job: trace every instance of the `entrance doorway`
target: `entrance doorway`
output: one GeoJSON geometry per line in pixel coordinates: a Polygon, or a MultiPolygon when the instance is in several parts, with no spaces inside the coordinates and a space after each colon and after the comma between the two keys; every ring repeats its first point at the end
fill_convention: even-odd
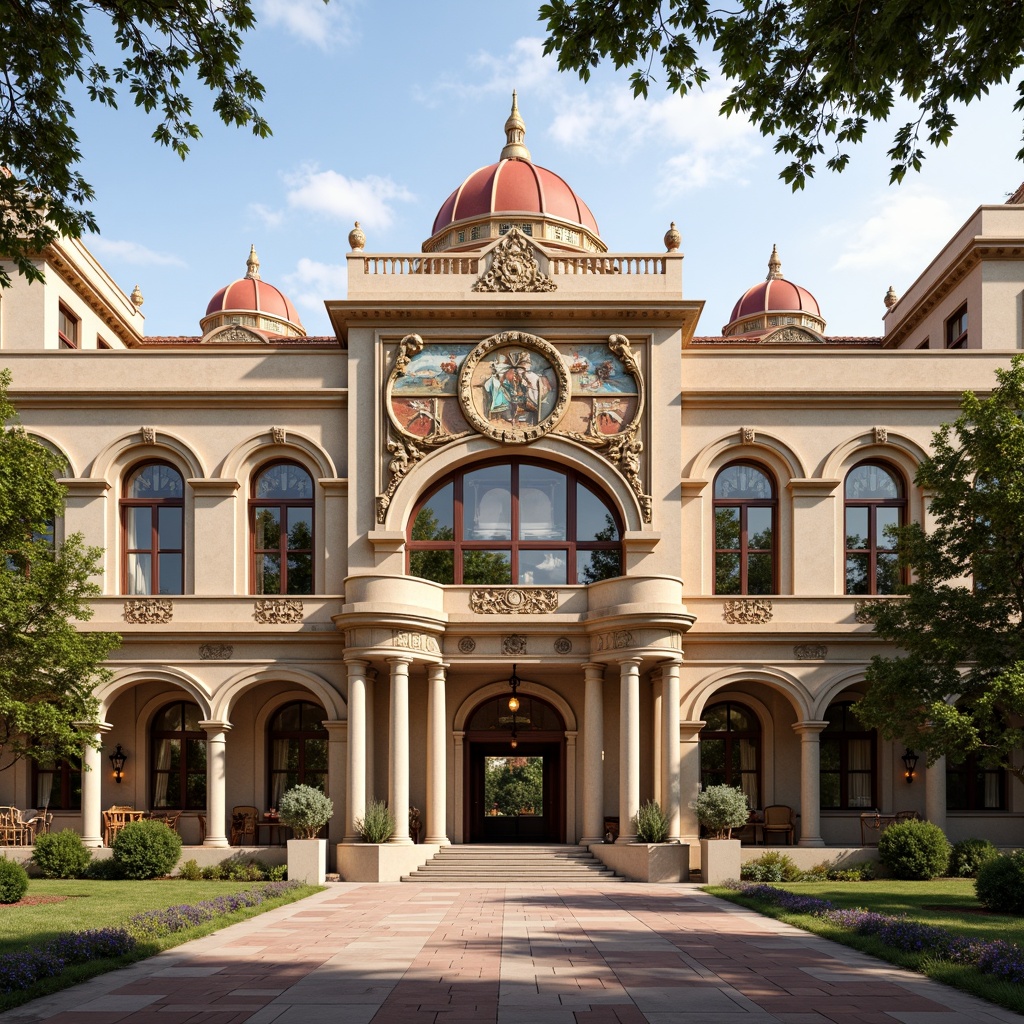
{"type": "Polygon", "coordinates": [[[513,714],[508,708],[507,694],[489,699],[474,710],[467,723],[464,806],[465,810],[464,833],[470,843],[565,843],[565,737],[561,717],[553,707],[537,697],[520,697],[520,708],[513,714]]]}

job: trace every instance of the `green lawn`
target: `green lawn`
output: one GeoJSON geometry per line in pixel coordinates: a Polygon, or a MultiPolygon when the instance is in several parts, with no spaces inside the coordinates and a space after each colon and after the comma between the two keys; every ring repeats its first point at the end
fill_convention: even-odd
{"type": "MultiPolygon", "coordinates": [[[[178,905],[199,903],[221,895],[259,887],[261,883],[248,882],[206,881],[191,882],[168,879],[149,881],[32,880],[26,896],[64,895],[70,897],[60,902],[21,906],[0,906],[0,954],[35,948],[62,932],[121,926],[134,914],[178,905]]],[[[309,895],[319,890],[313,887],[302,887],[256,907],[239,910],[188,930],[161,937],[141,940],[135,952],[124,957],[96,961],[71,967],[59,977],[45,980],[24,991],[0,995],[0,1011],[19,1005],[37,996],[53,992],[209,933],[309,895]]]]}
{"type": "MultiPolygon", "coordinates": [[[[828,900],[840,908],[860,908],[891,915],[905,914],[915,920],[981,941],[1003,940],[1024,946],[1024,918],[973,912],[982,908],[975,897],[973,879],[939,879],[927,882],[885,880],[855,883],[820,882],[792,883],[772,883],[775,887],[828,900]]],[[[1019,986],[998,980],[975,969],[935,960],[924,954],[908,952],[887,946],[874,937],[858,935],[809,915],[789,913],[745,898],[735,891],[718,887],[707,887],[706,891],[819,935],[861,950],[906,968],[912,969],[1018,1012],[1024,1013],[1024,995],[1019,986]]]]}

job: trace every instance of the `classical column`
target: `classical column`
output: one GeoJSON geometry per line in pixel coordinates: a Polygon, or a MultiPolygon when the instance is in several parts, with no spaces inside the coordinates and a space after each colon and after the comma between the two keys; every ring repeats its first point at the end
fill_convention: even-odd
{"type": "Polygon", "coordinates": [[[89,740],[83,743],[82,760],[83,769],[81,802],[82,806],[82,843],[88,847],[103,847],[102,796],[102,752],[100,746],[103,734],[112,728],[111,724],[104,722],[73,722],[74,727],[89,734],[89,740]]]}
{"type": "Polygon", "coordinates": [[[699,738],[701,729],[707,724],[703,721],[681,721],[680,726],[680,773],[679,777],[680,797],[680,838],[691,845],[691,852],[696,849],[699,839],[699,826],[694,809],[694,804],[700,791],[701,778],[699,738]]]}
{"type": "Polygon", "coordinates": [[[666,805],[663,791],[664,773],[664,765],[663,761],[664,751],[663,688],[662,672],[660,668],[655,668],[651,673],[653,716],[652,740],[653,786],[653,800],[664,809],[666,805]]]}
{"type": "Polygon", "coordinates": [[[625,842],[633,842],[637,839],[633,827],[633,820],[640,806],[640,724],[639,701],[639,658],[624,660],[620,665],[620,694],[619,829],[620,839],[625,842]]]}
{"type": "Polygon", "coordinates": [[[603,689],[604,665],[590,663],[583,666],[585,675],[583,754],[583,833],[582,844],[601,842],[604,837],[604,764],[603,760],[604,742],[603,689]]]}
{"type": "Polygon", "coordinates": [[[375,705],[376,681],[379,672],[370,664],[365,671],[365,719],[364,742],[365,746],[364,767],[365,776],[364,791],[368,799],[379,799],[381,795],[377,791],[375,772],[376,761],[375,748],[376,731],[375,722],[375,705]]]}
{"type": "Polygon", "coordinates": [[[346,820],[344,810],[348,723],[344,721],[332,720],[322,722],[328,734],[327,785],[326,791],[334,805],[334,813],[328,826],[329,854],[333,850],[334,846],[344,838],[344,825],[346,820]]]}
{"type": "Polygon", "coordinates": [[[825,845],[820,833],[820,734],[828,725],[828,721],[805,721],[794,723],[793,728],[801,738],[801,814],[799,846],[821,847],[825,845]]]}
{"type": "Polygon", "coordinates": [[[360,842],[356,822],[364,818],[366,802],[366,672],[368,662],[354,659],[346,662],[347,668],[348,696],[347,770],[345,812],[345,843],[360,842]]]}
{"type": "Polygon", "coordinates": [[[200,721],[199,726],[207,733],[207,822],[206,835],[203,845],[213,847],[229,847],[229,840],[225,830],[227,817],[226,802],[226,735],[232,724],[225,721],[200,721]]]}
{"type": "Polygon", "coordinates": [[[672,660],[662,666],[662,767],[661,776],[662,806],[669,820],[669,840],[678,840],[680,836],[680,696],[680,661],[672,660]]]}
{"type": "Polygon", "coordinates": [[[449,845],[450,841],[447,835],[446,810],[447,777],[446,764],[446,676],[447,664],[428,665],[427,752],[427,793],[425,833],[424,842],[430,844],[449,845]]]}
{"type": "MultiPolygon", "coordinates": [[[[946,806],[946,759],[943,755],[933,764],[927,765],[924,772],[925,782],[925,817],[945,831],[947,811],[946,806]]],[[[926,758],[922,754],[922,762],[926,758]]]]}
{"type": "Polygon", "coordinates": [[[390,666],[389,762],[389,807],[395,819],[395,830],[391,843],[401,845],[411,845],[412,841],[409,833],[409,672],[410,658],[388,658],[390,666]]]}

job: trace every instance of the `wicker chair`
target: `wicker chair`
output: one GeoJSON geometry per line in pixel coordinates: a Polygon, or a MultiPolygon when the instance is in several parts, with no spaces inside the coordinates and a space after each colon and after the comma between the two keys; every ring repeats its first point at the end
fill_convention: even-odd
{"type": "Polygon", "coordinates": [[[231,816],[230,845],[235,846],[243,845],[247,838],[254,846],[256,843],[256,826],[260,816],[259,809],[251,805],[237,805],[232,808],[231,816]]]}
{"type": "Polygon", "coordinates": [[[34,836],[34,826],[23,820],[21,812],[17,807],[9,806],[0,806],[0,845],[7,846],[27,846],[33,844],[34,836]]]}

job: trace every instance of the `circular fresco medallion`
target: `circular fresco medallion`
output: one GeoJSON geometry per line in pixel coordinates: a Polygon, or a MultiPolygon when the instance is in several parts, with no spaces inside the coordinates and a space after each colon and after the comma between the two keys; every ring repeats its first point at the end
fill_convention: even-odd
{"type": "Polygon", "coordinates": [[[502,332],[483,341],[467,355],[460,370],[459,397],[466,418],[480,432],[503,443],[522,443],[538,439],[556,427],[568,408],[571,391],[571,380],[568,369],[554,346],[538,337],[520,332],[502,332]]]}

